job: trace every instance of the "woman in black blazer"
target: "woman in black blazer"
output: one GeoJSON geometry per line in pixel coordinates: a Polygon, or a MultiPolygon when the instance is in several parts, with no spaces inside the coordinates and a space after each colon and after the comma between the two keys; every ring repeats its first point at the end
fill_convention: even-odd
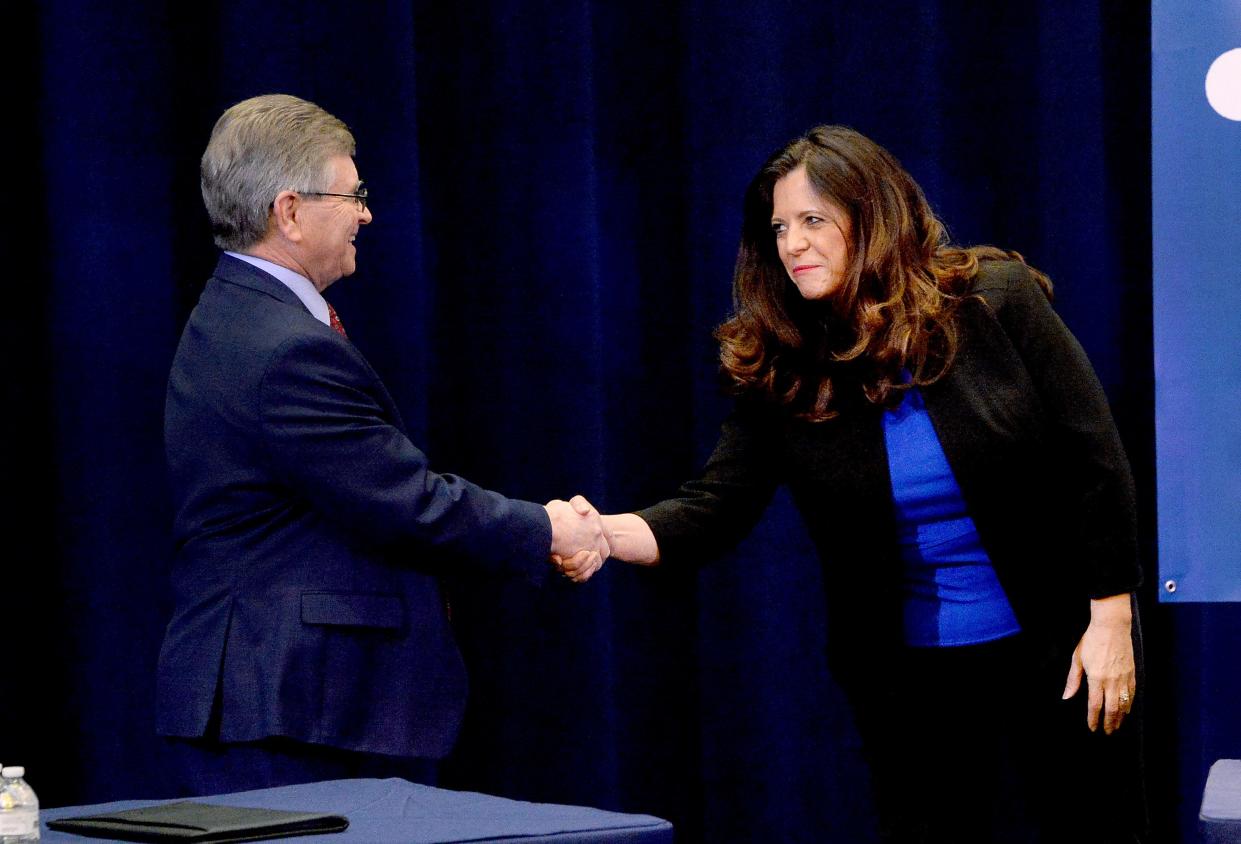
{"type": "Polygon", "coordinates": [[[767,161],[746,192],[741,246],[734,276],[735,313],[717,330],[723,369],[738,399],[701,477],[684,485],[677,496],[638,513],[604,516],[613,557],[641,564],[681,565],[704,560],[732,546],[753,527],[779,484],[788,484],[823,562],[829,605],[829,664],[850,699],[872,770],[882,839],[889,841],[1140,841],[1145,822],[1136,728],[1129,715],[1138,691],[1132,592],[1139,584],[1132,477],[1101,388],[1081,348],[1050,307],[1051,283],[1013,252],[951,246],[918,186],[887,151],[850,129],[824,125],[787,145],[767,161]]]}

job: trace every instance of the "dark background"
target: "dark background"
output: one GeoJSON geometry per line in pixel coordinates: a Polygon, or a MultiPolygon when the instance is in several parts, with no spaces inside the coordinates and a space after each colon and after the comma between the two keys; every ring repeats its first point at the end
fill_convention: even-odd
{"type": "MultiPolygon", "coordinates": [[[[889,147],[920,182],[958,241],[1014,247],[1058,282],[1057,307],[1087,348],[1108,392],[1138,480],[1148,584],[1143,596],[1148,644],[1149,783],[1160,840],[1189,839],[1209,762],[1241,755],[1240,611],[1235,605],[1155,605],[1151,297],[1149,8],[1134,2],[953,3],[486,2],[480,3],[44,3],[10,10],[3,70],[7,86],[3,420],[0,761],[24,765],[45,806],[163,796],[161,745],[152,732],[153,665],[168,611],[169,516],[161,440],[164,383],[180,328],[215,260],[197,186],[197,162],[216,116],[235,100],[276,90],[310,98],[345,120],[359,138],[358,167],[372,191],[375,222],[359,234],[359,273],[328,291],[355,341],[379,370],[435,467],[535,501],[582,492],[606,511],[633,509],[669,494],[708,454],[727,404],[717,388],[711,329],[727,315],[742,189],[769,151],[818,122],[848,123],[889,147]]],[[[609,565],[585,587],[454,581],[456,623],[473,679],[468,721],[443,783],[516,797],[658,814],[675,822],[681,841],[867,840],[870,815],[856,735],[823,663],[823,584],[802,528],[784,496],[737,552],[694,574],[609,565]]]]}

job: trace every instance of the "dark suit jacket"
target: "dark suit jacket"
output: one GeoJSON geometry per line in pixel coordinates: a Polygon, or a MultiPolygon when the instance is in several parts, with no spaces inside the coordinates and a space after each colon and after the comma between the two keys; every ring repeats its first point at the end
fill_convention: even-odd
{"type": "Polygon", "coordinates": [[[223,255],[185,328],[170,374],[164,431],[175,514],[174,611],[158,660],[157,728],[164,736],[204,736],[214,706],[218,706],[219,740],[230,742],[284,736],[312,743],[385,754],[440,757],[450,750],[462,716],[467,683],[436,579],[427,569],[432,560],[467,559],[479,570],[512,571],[542,578],[551,541],[550,521],[540,505],[508,499],[456,477],[430,472],[425,455],[407,439],[395,403],[355,345],[315,319],[285,285],[245,262],[223,255]]]}
{"type": "MultiPolygon", "coordinates": [[[[1063,683],[1068,657],[1089,620],[1089,599],[1131,591],[1139,585],[1133,481],[1102,389],[1085,355],[1022,263],[985,261],[973,292],[960,311],[961,347],[949,374],[922,390],[930,417],[999,578],[1023,627],[1057,663],[1048,681],[1063,683]]],[[[901,640],[901,565],[881,418],[883,410],[857,398],[843,403],[839,417],[817,424],[798,421],[771,405],[739,400],[701,477],[683,486],[677,497],[640,512],[657,537],[662,559],[672,564],[719,554],[746,534],[764,510],[777,484],[787,483],[822,561],[828,602],[829,656],[838,675],[845,680],[876,654],[855,652],[848,643],[898,647],[901,640]]]]}

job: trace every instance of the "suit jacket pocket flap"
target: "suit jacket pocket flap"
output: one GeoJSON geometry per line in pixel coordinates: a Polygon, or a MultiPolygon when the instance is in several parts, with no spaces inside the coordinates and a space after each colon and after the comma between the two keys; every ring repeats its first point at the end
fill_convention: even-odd
{"type": "Polygon", "coordinates": [[[399,597],[391,595],[333,592],[311,592],[302,594],[301,617],[304,624],[368,627],[372,628],[399,629],[404,626],[404,605],[399,597]]]}

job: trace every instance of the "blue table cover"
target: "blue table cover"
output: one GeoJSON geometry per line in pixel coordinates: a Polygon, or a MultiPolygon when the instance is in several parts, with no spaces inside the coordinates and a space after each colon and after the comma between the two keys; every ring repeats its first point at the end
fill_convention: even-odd
{"type": "MultiPolygon", "coordinates": [[[[349,829],[343,833],[292,837],[278,840],[325,844],[355,842],[374,844],[444,844],[448,842],[544,842],[593,844],[604,842],[622,842],[626,844],[673,844],[672,824],[654,816],[611,812],[585,807],[525,802],[477,793],[453,791],[425,786],[394,778],[337,780],[190,799],[205,803],[340,814],[350,819],[349,829]]],[[[41,812],[43,842],[101,840],[48,830],[45,821],[63,817],[94,814],[170,802],[133,800],[86,806],[47,809],[41,812]]]]}
{"type": "Polygon", "coordinates": [[[1241,842],[1241,760],[1225,760],[1217,760],[1210,769],[1205,787],[1199,817],[1203,844],[1220,844],[1241,842]]]}

